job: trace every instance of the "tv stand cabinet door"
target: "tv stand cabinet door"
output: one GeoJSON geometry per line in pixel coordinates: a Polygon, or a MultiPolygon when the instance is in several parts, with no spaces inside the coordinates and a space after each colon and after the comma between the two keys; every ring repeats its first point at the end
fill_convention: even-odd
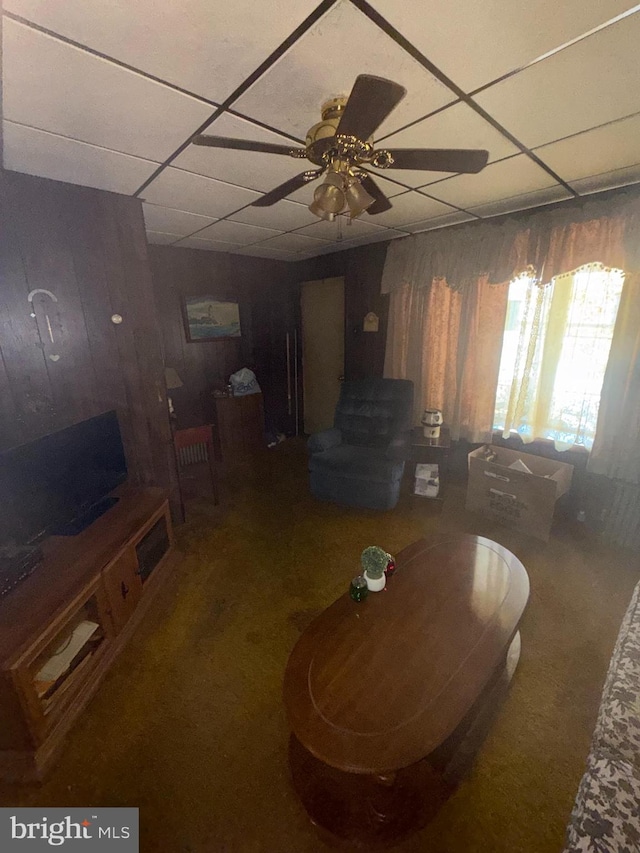
{"type": "Polygon", "coordinates": [[[110,613],[116,635],[120,633],[135,610],[142,594],[142,584],[138,572],[138,565],[134,546],[130,547],[115,561],[107,568],[104,574],[104,583],[109,605],[110,613]]]}

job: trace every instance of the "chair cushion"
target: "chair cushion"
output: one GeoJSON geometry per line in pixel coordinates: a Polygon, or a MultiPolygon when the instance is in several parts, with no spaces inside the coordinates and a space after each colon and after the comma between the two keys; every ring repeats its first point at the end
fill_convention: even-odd
{"type": "Polygon", "coordinates": [[[368,378],[370,379],[346,381],[342,383],[339,400],[336,409],[334,426],[341,431],[344,444],[374,447],[388,446],[391,440],[400,433],[410,429],[413,403],[413,383],[407,380],[368,378]]]}
{"type": "Polygon", "coordinates": [[[640,781],[629,762],[591,755],[588,761],[587,768],[580,784],[567,833],[565,853],[633,853],[640,849],[640,830],[638,822],[638,803],[640,799],[640,781]]]}
{"type": "Polygon", "coordinates": [[[340,430],[333,428],[324,430],[311,435],[308,440],[307,446],[310,453],[324,452],[326,450],[338,445],[342,443],[342,436],[340,430]]]}
{"type": "Polygon", "coordinates": [[[371,481],[384,483],[395,482],[401,478],[404,467],[404,462],[386,458],[384,449],[354,446],[343,444],[313,455],[309,459],[309,471],[317,473],[329,473],[348,478],[366,479],[371,481]]]}

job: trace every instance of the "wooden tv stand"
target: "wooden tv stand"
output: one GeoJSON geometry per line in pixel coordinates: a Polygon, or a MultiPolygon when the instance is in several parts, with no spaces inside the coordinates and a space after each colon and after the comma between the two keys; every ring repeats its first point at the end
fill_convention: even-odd
{"type": "Polygon", "coordinates": [[[176,563],[172,554],[173,534],[166,491],[155,488],[135,488],[124,486],[115,492],[120,501],[81,533],[71,537],[51,537],[43,543],[44,560],[34,573],[0,601],[0,777],[13,780],[40,779],[57,757],[67,731],[95,693],[105,673],[131,635],[143,615],[154,592],[176,563]]]}

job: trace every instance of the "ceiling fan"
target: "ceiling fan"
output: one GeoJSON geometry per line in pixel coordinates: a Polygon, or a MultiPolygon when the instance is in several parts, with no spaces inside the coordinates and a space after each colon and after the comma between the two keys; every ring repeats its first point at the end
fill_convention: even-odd
{"type": "Polygon", "coordinates": [[[309,160],[320,168],[302,172],[254,201],[251,206],[263,207],[271,206],[306,184],[326,174],[324,181],[316,189],[309,210],[322,219],[332,221],[338,214],[347,213],[353,219],[365,211],[373,215],[389,210],[392,205],[373,178],[364,168],[425,170],[458,173],[477,173],[487,165],[488,151],[473,149],[375,149],[373,141],[373,134],[406,94],[406,89],[395,82],[371,75],[358,75],[348,98],[334,98],[321,106],[322,120],[311,127],[307,134],[305,148],[199,134],[192,140],[193,144],[210,147],[271,153],[309,160]]]}

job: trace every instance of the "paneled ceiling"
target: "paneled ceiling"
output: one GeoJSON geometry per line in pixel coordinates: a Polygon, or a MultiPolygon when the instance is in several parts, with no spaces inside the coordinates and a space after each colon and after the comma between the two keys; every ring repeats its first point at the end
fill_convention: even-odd
{"type": "Polygon", "coordinates": [[[158,4],[150,0],[4,0],[3,39],[4,166],[8,169],[141,197],[150,243],[292,260],[519,210],[640,181],[640,6],[625,0],[303,0],[234,0],[230,4],[203,0],[158,4]],[[278,155],[195,147],[189,142],[197,132],[283,144],[303,142],[307,129],[320,119],[320,105],[331,97],[348,94],[358,73],[384,76],[405,86],[408,94],[382,125],[376,137],[387,147],[487,148],[490,163],[478,176],[394,170],[373,174],[394,205],[386,213],[330,223],[318,220],[307,208],[313,196],[313,183],[270,208],[251,206],[262,194],[304,170],[306,162],[278,155]]]}

